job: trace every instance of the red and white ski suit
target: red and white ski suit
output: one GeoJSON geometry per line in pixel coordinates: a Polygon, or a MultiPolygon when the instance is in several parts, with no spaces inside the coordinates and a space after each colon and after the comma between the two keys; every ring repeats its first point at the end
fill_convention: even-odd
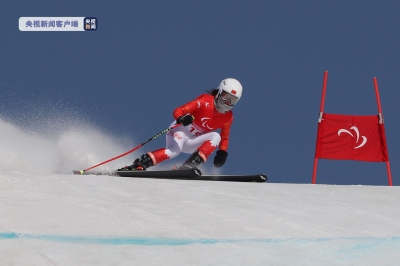
{"type": "MultiPolygon", "coordinates": [[[[200,155],[205,162],[219,144],[219,150],[227,151],[231,124],[233,120],[233,114],[231,110],[225,113],[219,113],[214,106],[214,96],[207,94],[202,94],[197,98],[175,109],[173,115],[176,120],[181,115],[189,114],[194,117],[193,123],[185,127],[179,126],[169,131],[166,136],[166,147],[147,153],[151,158],[154,165],[168,159],[178,156],[181,152],[190,154],[198,150],[200,155]],[[221,129],[221,133],[213,132],[218,129],[221,129]]],[[[175,125],[177,121],[174,121],[171,126],[175,125]]]]}

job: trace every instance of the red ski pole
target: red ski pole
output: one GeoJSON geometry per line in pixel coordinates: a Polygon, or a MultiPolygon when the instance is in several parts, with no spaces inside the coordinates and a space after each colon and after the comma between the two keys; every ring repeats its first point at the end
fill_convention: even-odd
{"type": "Polygon", "coordinates": [[[82,174],[87,171],[112,161],[122,157],[133,152],[152,140],[177,127],[181,125],[182,124],[177,124],[175,125],[162,131],[151,138],[132,149],[122,154],[105,161],[93,166],[88,168],[84,170],[74,171],[74,174],[82,174]]]}

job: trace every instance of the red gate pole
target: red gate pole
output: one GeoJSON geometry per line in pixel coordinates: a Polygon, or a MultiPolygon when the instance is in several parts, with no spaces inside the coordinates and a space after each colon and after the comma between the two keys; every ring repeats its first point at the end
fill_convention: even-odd
{"type": "MultiPolygon", "coordinates": [[[[378,87],[377,79],[375,76],[373,79],[375,90],[376,97],[378,109],[379,117],[379,124],[384,124],[383,116],[382,111],[380,99],[378,87]]],[[[388,182],[389,186],[392,186],[392,177],[390,167],[389,157],[387,157],[386,165],[388,176],[388,182]]],[[[388,152],[386,141],[385,143],[385,148],[388,152]]]]}
{"type": "MultiPolygon", "coordinates": [[[[324,74],[322,90],[322,94],[320,108],[320,112],[319,117],[318,124],[321,123],[324,109],[324,105],[326,92],[326,88],[328,75],[328,71],[325,71],[324,74]]],[[[319,143],[316,143],[316,149],[315,154],[313,171],[312,178],[312,184],[316,184],[316,176],[318,161],[317,154],[317,144],[319,143]]],[[[317,132],[317,142],[318,140],[318,130],[317,132]]]]}

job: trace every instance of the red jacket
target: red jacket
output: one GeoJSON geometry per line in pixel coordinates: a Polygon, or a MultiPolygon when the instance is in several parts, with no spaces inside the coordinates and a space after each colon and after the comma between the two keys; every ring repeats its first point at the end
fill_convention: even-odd
{"type": "Polygon", "coordinates": [[[201,94],[198,98],[183,105],[175,109],[173,113],[174,118],[176,119],[180,116],[187,114],[191,114],[194,118],[193,123],[185,127],[194,135],[201,135],[213,131],[217,129],[221,129],[220,135],[221,137],[221,141],[218,148],[227,152],[230,130],[233,119],[233,114],[231,110],[225,113],[219,113],[214,106],[214,96],[207,94],[201,94]]]}

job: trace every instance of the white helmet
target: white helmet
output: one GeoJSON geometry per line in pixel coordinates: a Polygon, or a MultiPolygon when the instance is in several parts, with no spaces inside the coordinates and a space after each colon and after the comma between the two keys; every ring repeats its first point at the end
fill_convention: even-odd
{"type": "Polygon", "coordinates": [[[225,113],[228,111],[238,102],[242,95],[242,90],[243,90],[242,86],[238,80],[232,78],[228,78],[223,80],[220,84],[218,88],[218,93],[216,98],[215,99],[215,106],[217,110],[221,113],[225,113]]]}

